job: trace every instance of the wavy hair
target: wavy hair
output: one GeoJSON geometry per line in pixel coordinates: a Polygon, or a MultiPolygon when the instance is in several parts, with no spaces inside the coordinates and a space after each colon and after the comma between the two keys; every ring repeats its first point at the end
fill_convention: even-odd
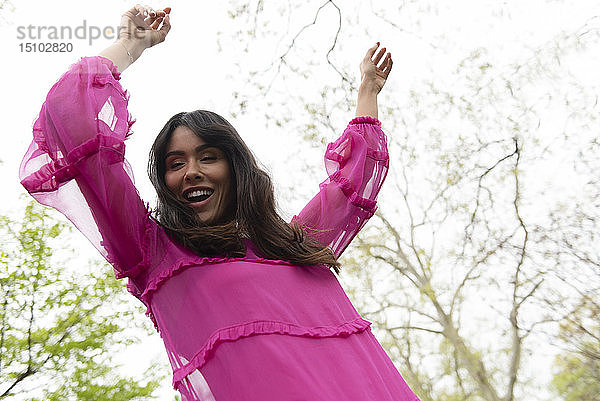
{"type": "Polygon", "coordinates": [[[254,156],[235,129],[227,120],[216,113],[204,110],[179,113],[170,118],[156,138],[149,154],[148,175],[158,195],[158,206],[156,210],[156,218],[159,224],[164,227],[171,238],[202,256],[216,256],[241,257],[245,256],[245,247],[241,238],[247,235],[266,259],[284,260],[301,265],[326,264],[338,274],[340,265],[331,249],[324,246],[307,234],[298,223],[286,223],[276,211],[273,185],[269,175],[260,168],[254,156]],[[227,157],[232,177],[231,182],[235,204],[228,206],[233,211],[231,220],[209,225],[201,221],[193,209],[181,201],[170,191],[165,182],[167,148],[173,133],[178,126],[186,126],[207,143],[223,151],[227,157]]]}

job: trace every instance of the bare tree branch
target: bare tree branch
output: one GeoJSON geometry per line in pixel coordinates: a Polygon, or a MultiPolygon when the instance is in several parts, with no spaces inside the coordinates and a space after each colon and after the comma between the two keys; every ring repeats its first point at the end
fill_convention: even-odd
{"type": "Polygon", "coordinates": [[[405,329],[408,330],[417,330],[424,331],[436,334],[443,334],[443,331],[426,328],[417,326],[409,326],[403,325],[405,326],[397,326],[389,327],[386,329],[391,330],[405,329]]]}

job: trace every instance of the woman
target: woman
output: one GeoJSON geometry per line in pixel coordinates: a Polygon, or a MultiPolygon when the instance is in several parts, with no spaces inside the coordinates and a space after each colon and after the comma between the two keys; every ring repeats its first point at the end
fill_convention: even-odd
{"type": "Polygon", "coordinates": [[[339,139],[326,148],[326,166],[329,176],[310,203],[288,225],[275,212],[273,190],[269,177],[259,169],[251,153],[233,127],[223,118],[206,110],[175,114],[160,131],[150,153],[149,173],[160,201],[154,218],[138,196],[124,154],[124,143],[133,122],[127,110],[128,95],[118,82],[121,73],[147,49],[165,40],[170,28],[169,8],[157,11],[139,5],[124,13],[119,40],[96,57],[82,58],[51,89],[33,129],[34,139],[19,170],[23,185],[40,202],[62,211],[113,265],[117,278],[129,277],[127,289],[147,306],[147,313],[163,338],[173,370],[173,384],[186,400],[386,400],[417,400],[369,329],[370,323],[359,316],[330,269],[338,270],[337,258],[375,210],[375,199],[389,167],[386,140],[377,117],[377,97],[393,65],[390,54],[374,45],[361,63],[362,81],[359,92],[356,116],[339,139]]]}

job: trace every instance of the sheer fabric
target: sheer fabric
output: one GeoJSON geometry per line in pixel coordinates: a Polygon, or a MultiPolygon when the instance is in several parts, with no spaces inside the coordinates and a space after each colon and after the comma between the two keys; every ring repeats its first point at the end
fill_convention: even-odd
{"type": "MultiPolygon", "coordinates": [[[[82,59],[71,67],[51,89],[33,127],[33,140],[21,164],[20,175],[23,185],[39,202],[57,209],[67,216],[113,266],[118,278],[129,277],[128,290],[147,306],[147,313],[162,337],[173,369],[173,385],[187,401],[238,400],[417,400],[369,329],[370,323],[362,318],[351,303],[331,271],[324,266],[297,266],[286,261],[265,259],[250,240],[246,240],[246,256],[242,258],[204,258],[171,241],[151,217],[134,186],[130,169],[124,158],[125,142],[133,122],[127,110],[127,93],[122,89],[116,68],[107,58],[91,57],[82,59]]],[[[340,139],[328,146],[325,161],[328,177],[320,186],[320,191],[295,218],[309,233],[340,255],[375,210],[377,194],[389,167],[386,140],[378,120],[368,117],[352,119],[340,139]]]]}
{"type": "Polygon", "coordinates": [[[320,191],[294,219],[298,220],[310,235],[318,239],[322,244],[330,246],[336,255],[340,256],[354,237],[376,210],[376,198],[388,172],[388,156],[386,138],[380,127],[382,123],[371,117],[366,116],[353,119],[341,137],[336,141],[328,145],[325,155],[325,165],[328,177],[320,186],[320,191]]]}

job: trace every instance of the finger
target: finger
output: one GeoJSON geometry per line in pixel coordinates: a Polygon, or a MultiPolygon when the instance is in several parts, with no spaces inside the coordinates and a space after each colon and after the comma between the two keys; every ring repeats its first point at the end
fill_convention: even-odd
{"type": "Polygon", "coordinates": [[[160,25],[160,24],[163,20],[163,19],[167,14],[162,10],[154,10],[146,5],[149,16],[144,20],[144,24],[148,29],[152,29],[157,30],[160,25]]]}
{"type": "Polygon", "coordinates": [[[164,41],[164,39],[169,32],[171,28],[170,20],[170,16],[168,13],[164,19],[163,18],[163,23],[159,31],[160,32],[163,39],[164,41]]]}
{"type": "Polygon", "coordinates": [[[141,4],[136,4],[134,8],[135,8],[137,12],[136,14],[142,18],[142,19],[147,17],[148,15],[147,11],[144,6],[140,5],[141,4]]]}
{"type": "Polygon", "coordinates": [[[170,14],[171,10],[171,7],[166,7],[165,9],[164,7],[164,11],[166,14],[170,14]]]}
{"type": "Polygon", "coordinates": [[[373,61],[373,62],[376,66],[380,63],[379,62],[385,53],[386,49],[385,47],[378,52],[373,61]]]}
{"type": "Polygon", "coordinates": [[[157,16],[153,8],[147,5],[141,6],[143,5],[136,4],[135,9],[136,7],[137,13],[135,21],[138,27],[143,25],[146,27],[148,27],[153,23],[157,16]]]}
{"type": "Polygon", "coordinates": [[[154,9],[148,5],[145,5],[144,7],[146,10],[148,14],[148,16],[154,16],[156,15],[154,9]]]}
{"type": "Polygon", "coordinates": [[[145,21],[148,27],[152,27],[157,20],[163,17],[159,16],[155,11],[154,14],[149,16],[145,21]]]}
{"type": "Polygon", "coordinates": [[[152,46],[153,46],[164,41],[170,29],[170,25],[168,25],[163,22],[163,23],[162,27],[158,30],[154,31],[151,31],[151,40],[152,46]]]}
{"type": "Polygon", "coordinates": [[[150,26],[151,29],[156,30],[158,29],[161,23],[164,19],[164,17],[160,17],[159,15],[150,26]]]}
{"type": "Polygon", "coordinates": [[[389,54],[389,60],[387,64],[385,69],[383,70],[383,74],[384,72],[386,79],[389,74],[391,70],[393,65],[393,61],[391,57],[391,54],[389,54]]]}
{"type": "Polygon", "coordinates": [[[147,9],[147,16],[144,20],[145,25],[148,27],[150,27],[152,23],[156,20],[157,16],[157,14],[151,9],[147,9]]]}
{"type": "Polygon", "coordinates": [[[365,54],[365,59],[371,60],[373,56],[373,55],[379,46],[380,44],[380,42],[376,42],[376,44],[372,47],[368,49],[366,55],[365,54]]]}
{"type": "Polygon", "coordinates": [[[389,53],[387,53],[385,57],[381,63],[381,65],[377,67],[379,70],[384,71],[387,66],[390,60],[391,54],[389,53]]]}

